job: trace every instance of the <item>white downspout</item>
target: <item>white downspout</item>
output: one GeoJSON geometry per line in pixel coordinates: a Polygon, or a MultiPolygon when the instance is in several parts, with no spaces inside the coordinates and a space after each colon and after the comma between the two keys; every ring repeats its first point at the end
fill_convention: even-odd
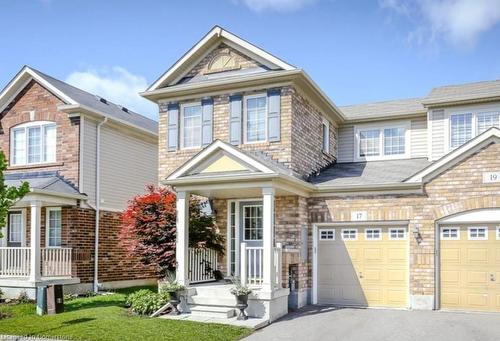
{"type": "Polygon", "coordinates": [[[95,248],[94,263],[94,284],[93,286],[94,292],[98,292],[99,288],[98,273],[98,264],[99,258],[98,254],[99,250],[99,234],[100,212],[100,150],[101,130],[101,126],[107,122],[108,118],[107,117],[97,125],[96,138],[96,168],[95,201],[95,213],[96,211],[95,220],[95,243],[94,250],[95,248]]]}

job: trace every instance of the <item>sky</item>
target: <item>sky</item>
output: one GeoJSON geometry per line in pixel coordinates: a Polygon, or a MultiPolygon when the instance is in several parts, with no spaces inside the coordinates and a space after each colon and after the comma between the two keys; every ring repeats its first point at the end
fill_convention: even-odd
{"type": "Polygon", "coordinates": [[[24,64],[29,65],[45,73],[156,119],[157,107],[136,94],[153,82],[216,24],[307,72],[337,105],[344,105],[403,98],[425,96],[434,86],[500,79],[500,0],[215,0],[123,1],[63,0],[0,0],[0,87],[5,86],[24,64]]]}

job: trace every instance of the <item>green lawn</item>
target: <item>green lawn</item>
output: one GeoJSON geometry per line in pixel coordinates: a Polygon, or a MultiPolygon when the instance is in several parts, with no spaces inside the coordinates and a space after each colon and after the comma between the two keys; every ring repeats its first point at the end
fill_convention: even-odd
{"type": "Polygon", "coordinates": [[[111,295],[75,299],[65,303],[65,312],[57,315],[49,316],[36,316],[34,304],[0,305],[0,313],[6,313],[11,316],[0,320],[0,334],[56,337],[65,339],[84,340],[189,340],[237,340],[250,334],[249,329],[217,324],[209,324],[144,317],[132,316],[124,306],[126,294],[140,288],[130,288],[132,289],[121,290],[111,295]]]}

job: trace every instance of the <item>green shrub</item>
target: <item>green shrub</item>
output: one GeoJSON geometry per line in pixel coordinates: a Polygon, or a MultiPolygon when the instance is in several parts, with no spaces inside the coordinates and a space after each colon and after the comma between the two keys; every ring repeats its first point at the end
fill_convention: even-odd
{"type": "Polygon", "coordinates": [[[30,299],[26,291],[27,290],[22,290],[19,294],[16,300],[18,302],[16,303],[23,304],[32,302],[34,301],[30,299]]]}
{"type": "Polygon", "coordinates": [[[126,304],[134,312],[141,315],[149,315],[151,314],[163,306],[168,300],[168,295],[163,292],[159,293],[155,293],[147,289],[142,289],[131,294],[127,297],[126,304]]]}

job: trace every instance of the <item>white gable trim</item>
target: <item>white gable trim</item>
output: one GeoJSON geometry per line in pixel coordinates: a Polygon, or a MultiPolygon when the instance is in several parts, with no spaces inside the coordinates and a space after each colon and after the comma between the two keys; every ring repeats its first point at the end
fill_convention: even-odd
{"type": "Polygon", "coordinates": [[[53,86],[44,79],[37,74],[37,73],[27,66],[24,66],[21,70],[9,83],[3,90],[0,94],[0,112],[4,110],[6,106],[12,102],[15,98],[26,86],[29,82],[33,79],[39,83],[45,88],[51,92],[56,96],[65,102],[69,104],[77,104],[74,100],[53,86]]]}
{"type": "Polygon", "coordinates": [[[275,172],[261,163],[241,152],[235,148],[219,140],[218,139],[199,153],[186,163],[171,174],[166,180],[172,180],[177,179],[185,175],[192,169],[198,165],[207,158],[214,152],[219,149],[224,151],[245,163],[250,165],[259,171],[266,174],[274,174],[275,172]]]}
{"type": "Polygon", "coordinates": [[[500,143],[500,129],[494,127],[477,136],[458,148],[444,156],[440,159],[426,168],[409,178],[404,182],[413,183],[422,182],[427,177],[440,173],[454,164],[460,161],[472,153],[483,147],[485,145],[491,140],[497,143],[500,143]]]}
{"type": "MultiPolygon", "coordinates": [[[[252,57],[266,65],[272,65],[276,68],[286,70],[292,70],[296,68],[254,45],[225,30],[218,26],[216,26],[209,32],[185,54],[155,82],[145,91],[154,91],[162,86],[187,64],[191,64],[190,61],[199,51],[206,48],[211,44],[215,44],[221,41],[234,48],[248,54],[252,57]]],[[[199,61],[200,57],[195,60],[199,61]]],[[[202,55],[205,56],[206,52],[202,55]]]]}

